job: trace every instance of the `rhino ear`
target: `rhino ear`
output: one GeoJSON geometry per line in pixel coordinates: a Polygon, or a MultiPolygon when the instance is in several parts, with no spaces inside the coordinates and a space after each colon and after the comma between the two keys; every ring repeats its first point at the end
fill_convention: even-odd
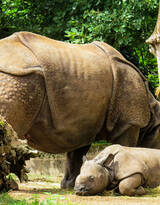
{"type": "Polygon", "coordinates": [[[108,165],[106,166],[110,165],[113,160],[115,155],[111,154],[110,153],[104,163],[106,164],[104,165],[108,165]]]}
{"type": "Polygon", "coordinates": [[[113,154],[109,154],[109,155],[104,157],[97,161],[97,163],[101,165],[101,166],[105,166],[103,165],[108,166],[109,166],[113,160],[114,159],[114,155],[113,154]]]}
{"type": "Polygon", "coordinates": [[[86,156],[87,155],[83,155],[83,163],[89,160],[87,158],[86,156]]]}

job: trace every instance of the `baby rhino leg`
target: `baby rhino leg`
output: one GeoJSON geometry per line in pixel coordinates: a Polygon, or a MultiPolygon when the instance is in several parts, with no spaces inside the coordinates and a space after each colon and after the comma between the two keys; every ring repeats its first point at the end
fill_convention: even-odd
{"type": "Polygon", "coordinates": [[[123,195],[127,195],[131,196],[136,195],[141,195],[145,194],[145,191],[143,187],[141,186],[142,182],[142,178],[141,174],[137,174],[133,175],[129,177],[122,180],[119,185],[119,192],[123,195]]]}

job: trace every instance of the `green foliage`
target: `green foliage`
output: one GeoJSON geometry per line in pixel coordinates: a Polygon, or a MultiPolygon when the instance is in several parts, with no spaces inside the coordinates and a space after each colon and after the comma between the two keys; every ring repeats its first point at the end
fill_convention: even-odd
{"type": "Polygon", "coordinates": [[[0,125],[3,129],[5,126],[5,122],[1,120],[0,121],[0,125]]]}
{"type": "Polygon", "coordinates": [[[27,205],[27,202],[24,200],[16,200],[11,197],[7,194],[3,193],[5,194],[1,194],[0,197],[0,205],[27,205]]]}
{"type": "MultiPolygon", "coordinates": [[[[157,66],[155,58],[149,53],[148,49],[148,45],[145,44],[145,40],[150,36],[154,29],[155,23],[157,18],[158,2],[157,0],[149,1],[150,0],[138,1],[133,1],[135,0],[127,1],[123,0],[119,1],[114,0],[110,1],[97,1],[97,8],[91,7],[91,9],[86,7],[82,15],[80,16],[77,15],[72,17],[71,20],[67,22],[68,30],[67,28],[65,37],[69,38],[69,41],[77,43],[85,43],[90,42],[94,40],[98,40],[107,42],[114,47],[120,51],[124,56],[138,67],[148,79],[150,83],[151,89],[153,92],[158,82],[157,70],[157,66]]],[[[88,1],[91,3],[92,1],[88,1]]]]}
{"type": "Polygon", "coordinates": [[[87,43],[96,40],[105,41],[120,51],[123,55],[140,69],[149,80],[152,92],[158,83],[157,72],[157,66],[156,61],[152,55],[148,52],[148,45],[145,44],[145,40],[150,36],[154,29],[157,17],[158,7],[158,0],[145,0],[141,1],[129,0],[83,0],[41,0],[37,1],[31,0],[1,0],[0,17],[0,37],[4,37],[16,31],[25,30],[42,34],[55,39],[68,41],[75,43],[87,43]]]}
{"type": "Polygon", "coordinates": [[[34,194],[33,197],[27,200],[24,199],[20,200],[15,199],[10,196],[9,194],[4,193],[0,195],[0,205],[59,205],[63,204],[70,205],[77,205],[72,203],[71,203],[67,201],[67,199],[63,196],[57,194],[47,193],[43,193],[49,195],[50,197],[46,199],[42,200],[39,199],[39,195],[38,194],[34,194]]]}

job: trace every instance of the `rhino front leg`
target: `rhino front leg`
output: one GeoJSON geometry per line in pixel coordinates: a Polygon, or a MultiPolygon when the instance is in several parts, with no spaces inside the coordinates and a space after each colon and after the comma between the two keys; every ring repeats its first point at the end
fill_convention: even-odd
{"type": "Polygon", "coordinates": [[[141,185],[142,185],[142,178],[141,174],[136,174],[134,175],[133,175],[127,178],[122,180],[119,184],[119,192],[123,195],[133,196],[134,195],[141,195],[145,194],[145,190],[144,189],[141,185]]]}
{"type": "Polygon", "coordinates": [[[71,152],[69,152],[67,153],[66,166],[65,174],[64,178],[61,183],[61,188],[70,188],[74,187],[76,177],[77,177],[78,174],[79,176],[81,166],[82,164],[82,158],[84,154],[85,156],[88,151],[90,147],[90,145],[83,147],[78,149],[71,152]]]}

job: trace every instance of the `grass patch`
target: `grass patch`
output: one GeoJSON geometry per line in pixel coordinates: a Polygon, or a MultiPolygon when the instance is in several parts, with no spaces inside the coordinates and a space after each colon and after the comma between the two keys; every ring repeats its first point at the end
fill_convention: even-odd
{"type": "MultiPolygon", "coordinates": [[[[146,197],[151,198],[153,197],[160,198],[160,186],[159,186],[155,188],[145,188],[146,194],[145,194],[141,196],[139,196],[137,195],[133,197],[137,198],[135,197],[142,198],[146,197]]],[[[118,193],[116,193],[112,190],[113,191],[104,191],[102,194],[102,196],[108,196],[119,197],[123,197],[134,198],[129,196],[124,196],[118,193]]]]}
{"type": "Polygon", "coordinates": [[[24,199],[19,200],[17,199],[12,198],[9,194],[5,193],[2,193],[0,196],[0,205],[63,205],[61,204],[68,205],[77,205],[77,204],[69,202],[66,197],[63,196],[58,194],[54,194],[47,192],[45,192],[43,193],[49,196],[47,199],[40,200],[38,194],[33,194],[33,196],[29,199],[28,200],[24,199]]]}
{"type": "Polygon", "coordinates": [[[145,188],[146,194],[143,196],[148,197],[159,197],[160,199],[160,186],[159,186],[155,188],[145,188]]]}
{"type": "Polygon", "coordinates": [[[0,205],[27,205],[27,202],[24,200],[16,200],[12,198],[12,197],[5,193],[1,193],[3,194],[0,194],[0,205]]]}
{"type": "Polygon", "coordinates": [[[100,146],[106,146],[106,147],[112,144],[104,140],[98,140],[100,141],[93,142],[92,145],[93,147],[100,146]]]}

